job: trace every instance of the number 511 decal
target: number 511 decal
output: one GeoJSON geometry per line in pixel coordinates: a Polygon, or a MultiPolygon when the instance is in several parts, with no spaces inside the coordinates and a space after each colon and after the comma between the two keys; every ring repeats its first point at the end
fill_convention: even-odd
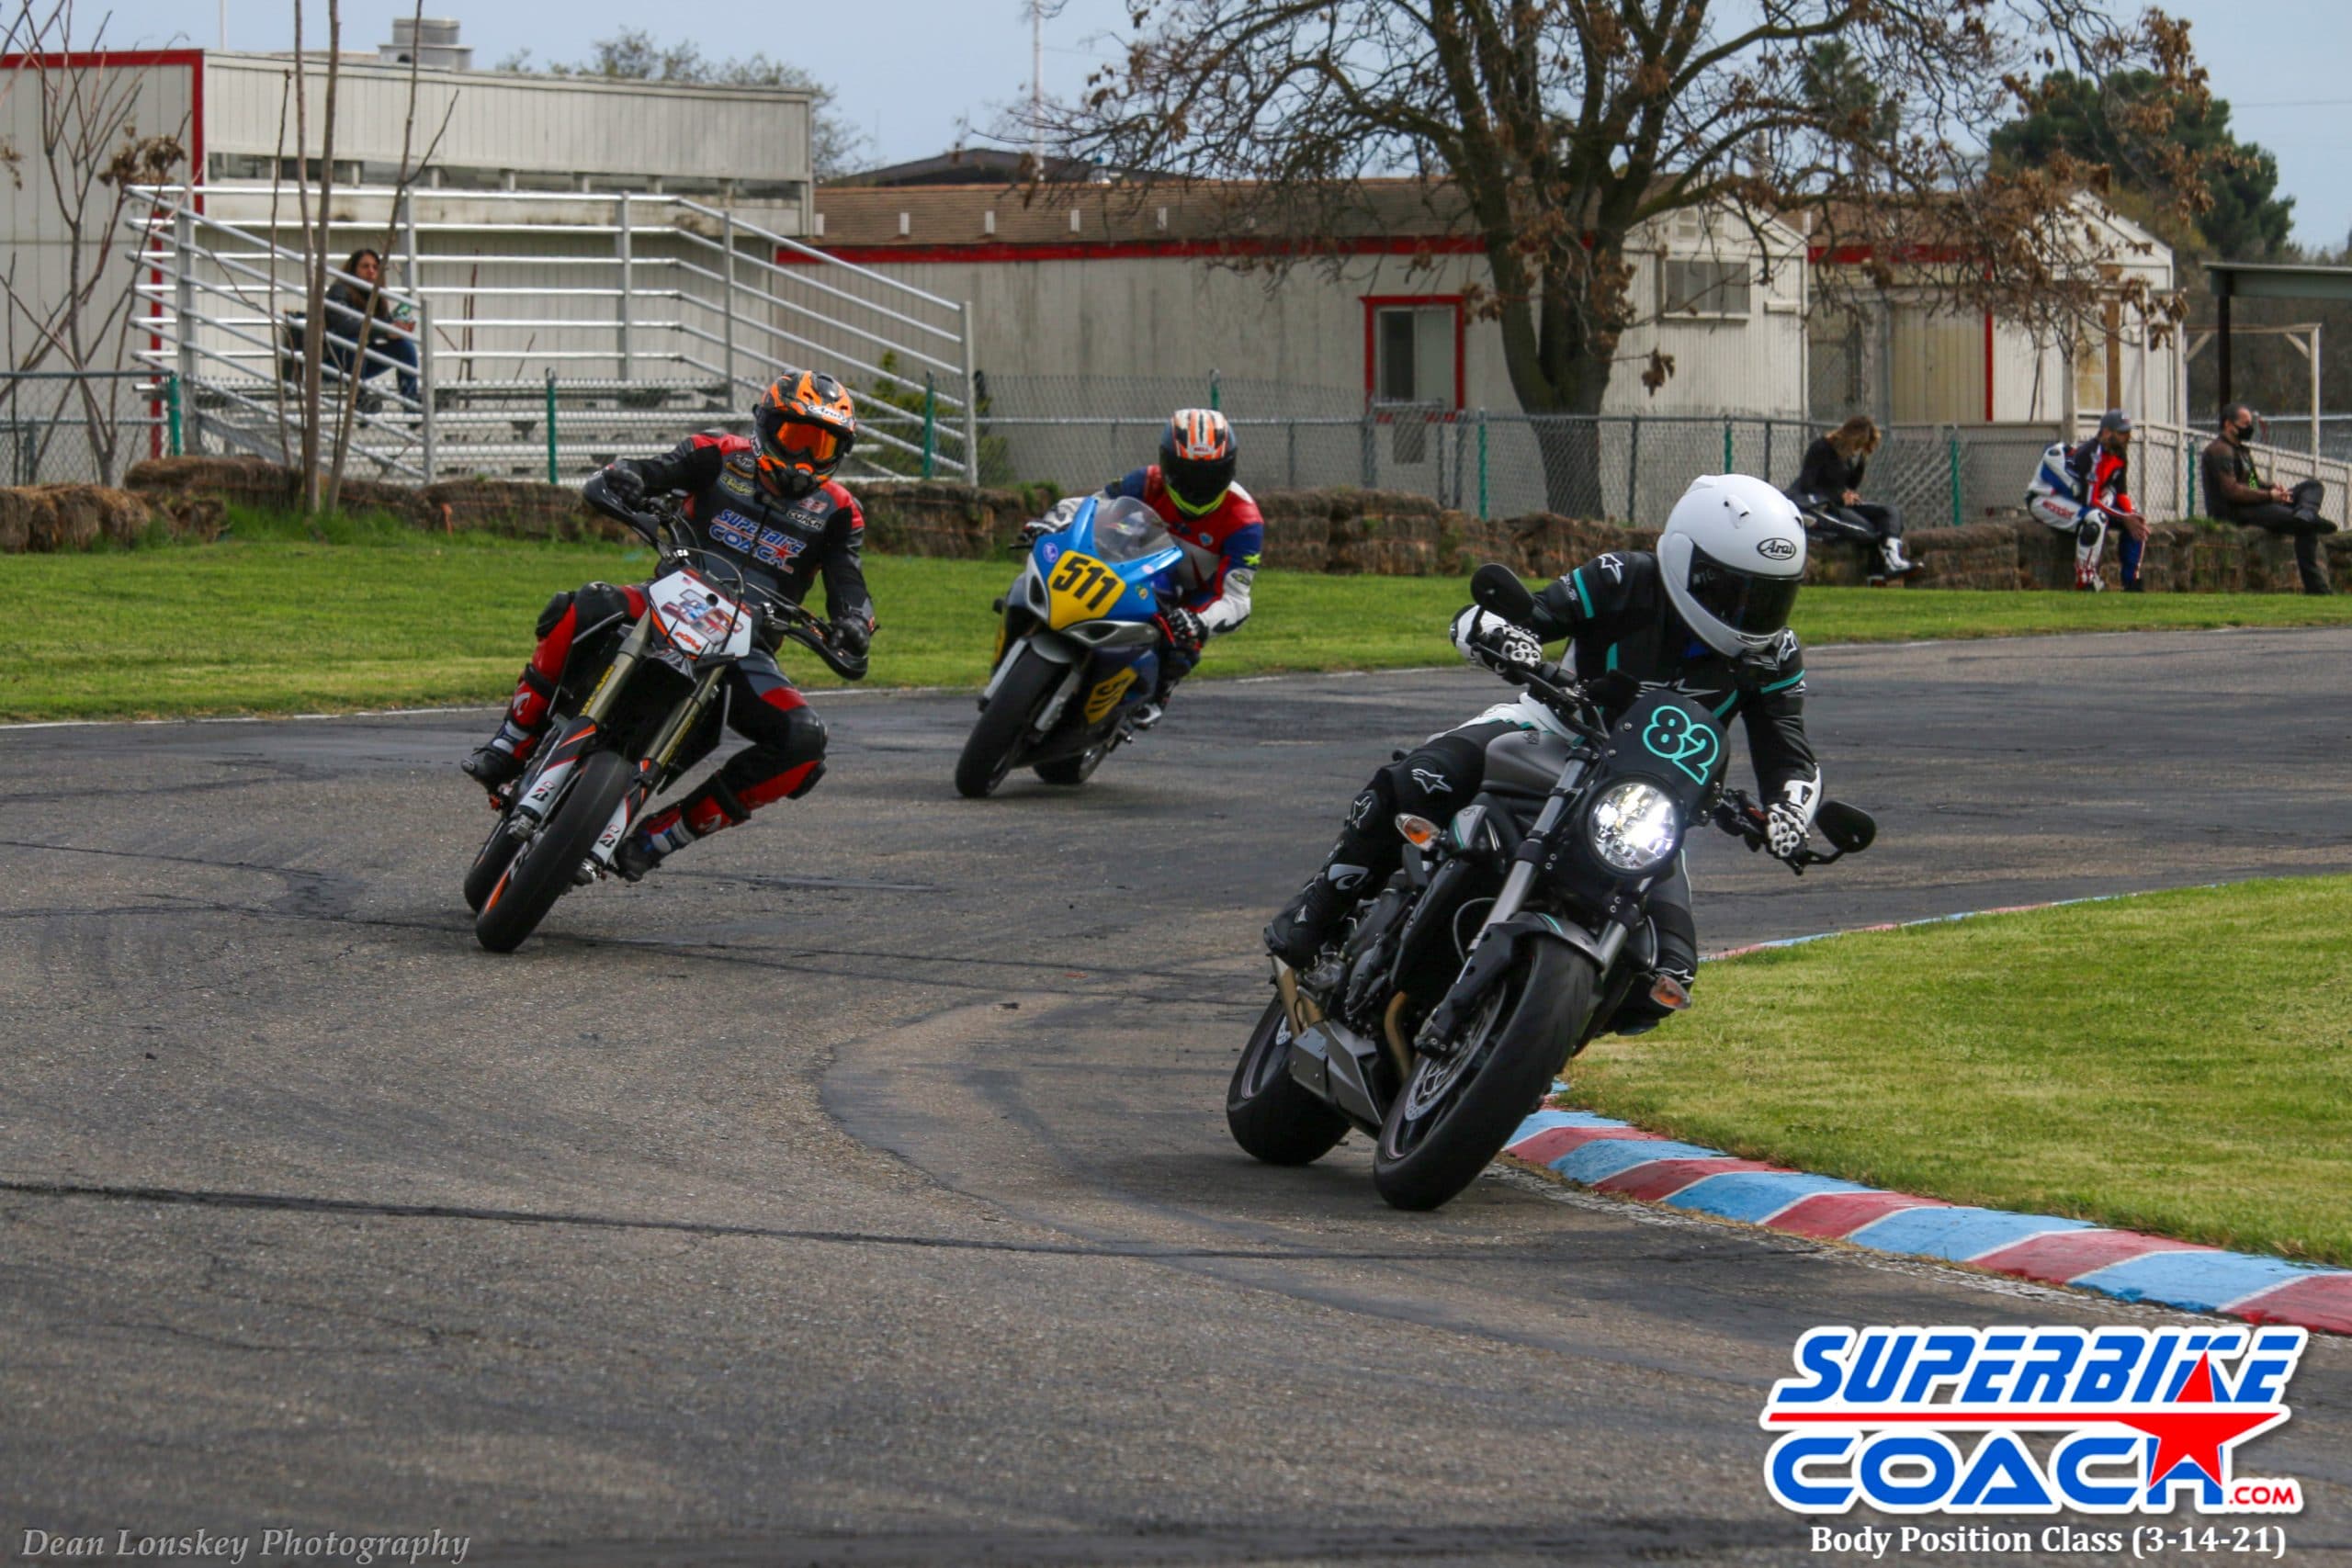
{"type": "Polygon", "coordinates": [[[1087,615],[1099,615],[1121,595],[1127,584],[1101,562],[1080,552],[1065,553],[1047,582],[1055,595],[1069,598],[1076,609],[1087,615]]]}

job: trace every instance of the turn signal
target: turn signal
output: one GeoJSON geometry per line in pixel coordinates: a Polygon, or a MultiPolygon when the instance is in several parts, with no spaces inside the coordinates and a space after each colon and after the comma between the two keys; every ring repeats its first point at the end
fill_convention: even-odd
{"type": "Polygon", "coordinates": [[[1690,1000],[1688,989],[1682,982],[1671,976],[1658,976],[1650,993],[1653,1002],[1671,1011],[1682,1010],[1688,1007],[1690,1000]]]}
{"type": "Polygon", "coordinates": [[[1405,813],[1396,816],[1395,825],[1404,838],[1418,848],[1426,850],[1437,840],[1440,830],[1436,824],[1418,815],[1405,813]]]}

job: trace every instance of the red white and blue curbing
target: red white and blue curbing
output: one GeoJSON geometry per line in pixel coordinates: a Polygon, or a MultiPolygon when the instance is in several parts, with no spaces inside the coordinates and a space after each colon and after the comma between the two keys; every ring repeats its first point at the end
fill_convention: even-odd
{"type": "Polygon", "coordinates": [[[1527,1118],[1506,1146],[1505,1156],[1577,1185],[1688,1213],[1888,1253],[1954,1263],[2043,1284],[2086,1290],[2130,1301],[2352,1335],[2352,1271],[2222,1250],[2063,1218],[1955,1205],[1740,1158],[1586,1111],[1545,1109],[1527,1118]]]}

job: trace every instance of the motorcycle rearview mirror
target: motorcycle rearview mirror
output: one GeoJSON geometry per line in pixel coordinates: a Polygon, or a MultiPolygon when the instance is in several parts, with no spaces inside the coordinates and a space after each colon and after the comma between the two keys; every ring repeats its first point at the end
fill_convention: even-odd
{"type": "Polygon", "coordinates": [[[1535,607],[1533,596],[1515,572],[1498,563],[1489,563],[1479,567],[1472,578],[1471,588],[1474,600],[1480,607],[1520,626],[1528,625],[1533,618],[1535,607]]]}
{"type": "Polygon", "coordinates": [[[1836,800],[1825,800],[1816,814],[1815,826],[1839,852],[1850,853],[1866,850],[1874,840],[1877,829],[1875,819],[1861,808],[1836,800]]]}

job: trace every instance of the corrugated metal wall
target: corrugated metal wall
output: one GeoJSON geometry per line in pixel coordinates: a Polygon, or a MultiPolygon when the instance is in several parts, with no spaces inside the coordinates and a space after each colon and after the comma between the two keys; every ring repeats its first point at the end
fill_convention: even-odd
{"type": "MultiPolygon", "coordinates": [[[[452,168],[509,170],[588,176],[624,175],[808,183],[810,178],[810,104],[806,95],[777,90],[729,89],[427,70],[419,73],[414,147],[421,152],[447,111],[450,118],[433,161],[452,168]]],[[[211,152],[271,155],[280,149],[280,112],[293,62],[279,57],[208,54],[208,148],[211,152]]],[[[407,69],[346,62],[338,85],[336,158],[396,164],[401,150],[410,85],[407,69]]],[[[323,98],[324,64],[312,59],[305,62],[315,143],[323,98]]]]}
{"type": "MultiPolygon", "coordinates": [[[[42,96],[33,72],[13,73],[0,101],[0,134],[22,152],[18,186],[0,176],[0,268],[9,269],[15,291],[44,319],[64,294],[69,269],[68,231],[60,211],[56,190],[42,153],[42,96]]],[[[115,71],[116,82],[90,85],[84,92],[114,95],[127,79],[129,90],[123,96],[131,133],[141,137],[177,133],[187,142],[194,82],[189,65],[154,63],[115,71]]],[[[131,279],[127,257],[136,243],[128,233],[107,234],[103,220],[115,196],[111,187],[95,185],[85,223],[85,242],[94,262],[97,245],[111,240],[118,252],[113,279],[101,291],[101,304],[110,302],[131,279]]],[[[9,308],[4,334],[11,367],[21,367],[34,356],[38,337],[34,322],[16,308],[9,308]]],[[[115,367],[109,349],[92,367],[115,367]]]]}
{"type": "MultiPolygon", "coordinates": [[[[1280,278],[1183,257],[1088,257],[1068,260],[878,264],[875,270],[935,294],[972,301],[978,366],[992,378],[1093,376],[1204,378],[1210,372],[1362,396],[1365,387],[1365,299],[1459,295],[1489,276],[1483,258],[1455,256],[1419,269],[1406,258],[1357,258],[1335,274],[1322,265],[1300,265],[1280,278]]],[[[1605,412],[1630,413],[1743,412],[1793,415],[1803,407],[1804,344],[1795,263],[1779,267],[1770,289],[1755,288],[1751,314],[1741,320],[1676,320],[1633,330],[1623,339],[1605,412]],[[1674,373],[1654,397],[1641,385],[1638,370],[1653,346],[1674,359],[1674,373]]],[[[1516,411],[1498,323],[1472,320],[1464,327],[1464,406],[1516,411]]],[[[1654,309],[1654,268],[1645,266],[1636,290],[1639,308],[1654,309]]]]}

